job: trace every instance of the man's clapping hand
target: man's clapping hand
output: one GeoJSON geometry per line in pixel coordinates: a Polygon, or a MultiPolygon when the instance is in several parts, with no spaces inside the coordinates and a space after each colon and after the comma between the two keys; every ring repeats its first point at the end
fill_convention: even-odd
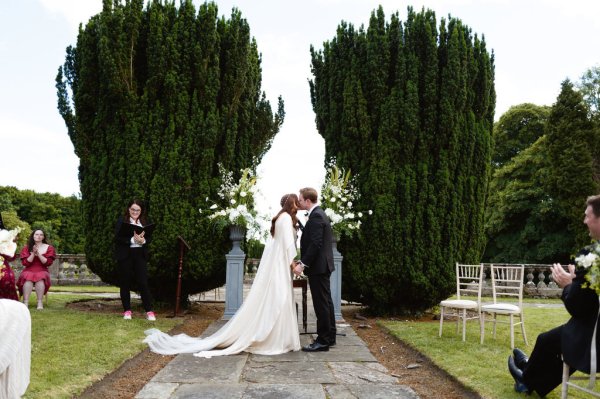
{"type": "Polygon", "coordinates": [[[571,264],[568,265],[568,272],[564,270],[560,263],[554,263],[552,267],[551,266],[552,276],[553,280],[559,285],[559,287],[563,288],[567,285],[571,284],[572,281],[575,276],[575,266],[571,264]]]}

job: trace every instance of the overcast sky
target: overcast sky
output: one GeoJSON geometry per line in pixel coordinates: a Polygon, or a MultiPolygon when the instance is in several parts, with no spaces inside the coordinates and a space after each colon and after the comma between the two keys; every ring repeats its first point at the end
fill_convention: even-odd
{"type": "MultiPolygon", "coordinates": [[[[333,38],[339,22],[343,20],[356,25],[367,24],[371,12],[381,4],[388,20],[391,13],[399,11],[401,19],[405,20],[407,4],[418,10],[424,7],[434,10],[438,19],[449,14],[460,19],[479,35],[485,35],[488,49],[495,51],[497,105],[496,119],[511,106],[525,102],[549,106],[554,102],[564,79],[578,80],[585,70],[600,63],[600,0],[457,0],[405,1],[335,0],[228,0],[218,1],[219,13],[229,16],[233,6],[237,7],[248,21],[262,57],[263,88],[275,108],[277,96],[282,95],[286,109],[285,123],[259,168],[260,189],[268,201],[261,206],[264,212],[270,206],[275,209],[281,195],[304,186],[320,186],[323,180],[324,142],[316,131],[307,82],[310,77],[310,44],[320,49],[323,42],[333,38]],[[290,157],[290,152],[303,154],[307,162],[290,157]]],[[[66,46],[75,45],[79,23],[84,23],[102,8],[102,0],[0,0],[0,146],[2,157],[0,164],[0,185],[68,195],[79,193],[77,174],[78,161],[57,108],[54,81],[58,67],[64,62],[66,46]]]]}

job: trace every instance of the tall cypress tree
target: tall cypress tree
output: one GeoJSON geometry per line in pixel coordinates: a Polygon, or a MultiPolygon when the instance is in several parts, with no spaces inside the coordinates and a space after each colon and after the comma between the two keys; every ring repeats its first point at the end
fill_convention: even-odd
{"type": "Polygon", "coordinates": [[[151,217],[157,225],[151,249],[152,257],[149,265],[150,283],[153,294],[160,300],[173,301],[176,284],[178,257],[177,236],[183,236],[194,251],[186,258],[182,297],[222,285],[225,278],[225,254],[230,248],[227,232],[214,230],[197,210],[205,205],[205,197],[215,198],[219,188],[218,163],[236,172],[259,161],[269,147],[283,120],[283,104],[280,98],[276,115],[261,90],[260,57],[249,27],[239,11],[234,9],[229,20],[218,16],[218,7],[213,3],[202,4],[197,12],[191,0],[183,0],[178,8],[170,1],[153,0],[144,9],[143,0],[120,1],[103,0],[103,10],[80,29],[76,46],[67,48],[65,64],[59,68],[57,79],[58,107],[80,160],[79,175],[85,219],[86,244],[85,249],[90,268],[106,282],[117,283],[116,264],[111,258],[115,221],[131,198],[138,197],[146,200],[151,217]]]}
{"type": "Polygon", "coordinates": [[[574,90],[573,85],[568,79],[562,83],[562,88],[556,102],[552,107],[548,120],[546,138],[546,155],[549,165],[545,179],[545,186],[553,203],[553,208],[565,218],[568,232],[568,237],[572,239],[570,250],[574,253],[582,246],[589,244],[589,237],[586,230],[581,225],[583,218],[582,207],[587,196],[597,194],[600,190],[600,180],[598,162],[598,155],[600,151],[600,132],[594,125],[591,119],[588,106],[583,100],[581,93],[574,90]]]}
{"type": "Polygon", "coordinates": [[[442,19],[438,27],[434,11],[415,12],[409,7],[406,21],[402,24],[396,12],[387,23],[381,6],[371,16],[368,27],[356,29],[350,24],[340,23],[335,38],[324,43],[322,51],[311,48],[313,79],[310,83],[311,98],[319,132],[326,141],[326,157],[336,157],[341,166],[358,174],[357,185],[362,194],[358,208],[373,209],[375,213],[364,222],[361,238],[343,239],[339,246],[344,255],[343,297],[368,304],[375,312],[415,311],[425,309],[437,303],[454,289],[454,262],[479,262],[484,247],[483,214],[490,168],[492,126],[495,102],[493,57],[487,52],[485,43],[457,18],[442,19]]]}

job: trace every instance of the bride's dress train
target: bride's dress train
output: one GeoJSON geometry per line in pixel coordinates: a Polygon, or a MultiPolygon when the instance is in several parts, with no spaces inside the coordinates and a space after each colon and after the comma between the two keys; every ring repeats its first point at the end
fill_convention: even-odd
{"type": "Polygon", "coordinates": [[[273,355],[300,350],[299,334],[293,295],[290,266],[296,255],[295,235],[290,214],[282,213],[276,222],[274,237],[268,239],[252,286],[246,298],[234,316],[219,330],[207,338],[191,337],[185,334],[171,336],[156,329],[151,329],[144,332],[148,335],[144,340],[153,352],[166,355],[185,353],[192,353],[199,357],[209,357],[236,354],[243,351],[264,355],[273,355]]]}

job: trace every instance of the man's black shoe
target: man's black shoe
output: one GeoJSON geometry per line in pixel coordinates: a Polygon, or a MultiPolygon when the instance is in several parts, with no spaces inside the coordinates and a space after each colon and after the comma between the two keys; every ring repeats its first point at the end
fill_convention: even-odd
{"type": "Polygon", "coordinates": [[[514,362],[517,367],[522,370],[524,370],[525,366],[526,366],[529,359],[527,355],[521,350],[517,348],[513,349],[514,362]]]}
{"type": "Polygon", "coordinates": [[[529,394],[530,392],[528,387],[523,381],[523,374],[522,370],[517,367],[514,360],[513,356],[509,356],[508,361],[508,368],[515,382],[514,387],[515,391],[521,393],[525,393],[529,394]]]}
{"type": "Polygon", "coordinates": [[[329,351],[329,345],[325,345],[316,341],[311,344],[302,348],[302,351],[309,352],[328,351],[329,351]]]}

